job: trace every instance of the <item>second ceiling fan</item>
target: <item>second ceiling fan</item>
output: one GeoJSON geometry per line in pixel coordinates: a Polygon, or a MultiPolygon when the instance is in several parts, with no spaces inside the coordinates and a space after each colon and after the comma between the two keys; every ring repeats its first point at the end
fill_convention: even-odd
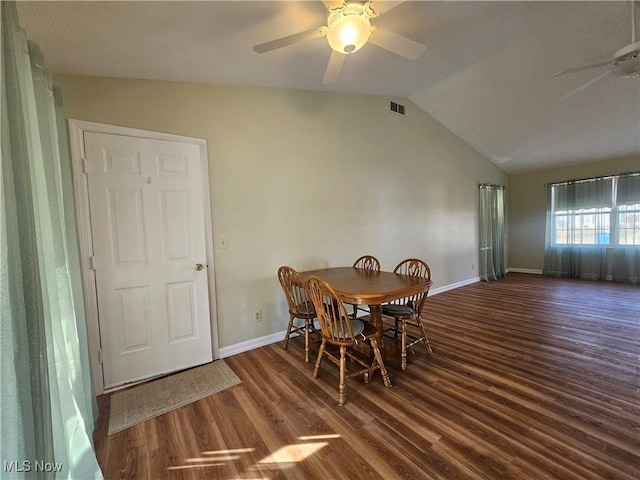
{"type": "Polygon", "coordinates": [[[320,37],[326,37],[332,50],[323,80],[324,85],[335,82],[339,77],[345,58],[363,47],[366,43],[370,43],[411,60],[415,60],[423,54],[426,46],[393,32],[372,25],[370,20],[402,3],[402,1],[383,2],[380,7],[372,0],[363,3],[356,1],[323,1],[329,12],[326,25],[254,46],[254,52],[263,53],[320,37]]]}
{"type": "Polygon", "coordinates": [[[563,75],[583,70],[604,67],[608,67],[606,70],[582,85],[561,97],[562,101],[589,87],[612,73],[619,77],[631,78],[636,80],[640,79],[640,43],[637,30],[636,13],[636,8],[640,3],[636,0],[631,0],[631,43],[619,49],[613,54],[613,58],[605,61],[566,69],[555,73],[554,76],[563,75]]]}

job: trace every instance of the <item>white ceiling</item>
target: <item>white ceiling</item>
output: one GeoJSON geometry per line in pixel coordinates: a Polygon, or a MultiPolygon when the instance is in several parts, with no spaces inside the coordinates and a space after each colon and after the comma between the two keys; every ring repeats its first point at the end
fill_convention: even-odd
{"type": "Polygon", "coordinates": [[[323,37],[263,54],[256,54],[251,46],[326,24],[326,9],[320,1],[130,2],[18,2],[20,21],[30,38],[42,47],[48,67],[55,73],[257,86],[383,95],[408,98],[510,174],[640,154],[640,80],[610,76],[561,101],[561,97],[599,75],[603,67],[555,77],[553,73],[569,67],[609,60],[615,51],[631,42],[631,5],[630,1],[580,2],[556,1],[462,2],[406,1],[371,22],[426,45],[426,53],[413,62],[370,44],[346,59],[339,81],[328,86],[321,83],[331,50],[323,37]]]}

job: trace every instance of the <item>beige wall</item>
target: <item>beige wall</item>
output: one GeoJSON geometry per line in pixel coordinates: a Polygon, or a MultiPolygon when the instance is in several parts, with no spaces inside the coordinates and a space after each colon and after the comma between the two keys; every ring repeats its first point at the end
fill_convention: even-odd
{"type": "Polygon", "coordinates": [[[399,260],[412,256],[423,258],[432,266],[435,288],[477,277],[478,262],[478,182],[507,184],[507,175],[409,101],[395,98],[408,106],[406,118],[388,113],[388,97],[133,80],[56,76],[55,83],[62,88],[66,117],[207,139],[208,147],[220,347],[226,347],[284,330],[288,320],[285,301],[276,278],[277,267],[286,264],[298,269],[350,265],[361,254],[377,255],[384,269],[392,269],[399,260]],[[254,323],[251,312],[262,308],[263,322],[254,323]],[[220,249],[218,241],[225,236],[229,248],[220,249]]]}
{"type": "Polygon", "coordinates": [[[510,216],[509,267],[542,271],[544,259],[544,248],[546,221],[546,192],[545,183],[615,174],[632,171],[640,171],[640,157],[635,156],[548,170],[532,173],[510,176],[510,216]]]}

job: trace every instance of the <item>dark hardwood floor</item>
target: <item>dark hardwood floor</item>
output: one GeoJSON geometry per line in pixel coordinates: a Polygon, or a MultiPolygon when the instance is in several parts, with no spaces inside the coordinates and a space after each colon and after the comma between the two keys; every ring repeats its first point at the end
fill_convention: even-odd
{"type": "Polygon", "coordinates": [[[317,380],[312,379],[313,363],[304,364],[303,339],[294,338],[285,352],[279,343],[224,359],[242,380],[242,384],[119,433],[107,437],[109,395],[99,397],[100,414],[95,440],[99,462],[107,479],[205,478],[210,479],[474,479],[520,478],[537,479],[637,479],[640,468],[640,288],[627,285],[559,279],[512,273],[500,281],[478,283],[430,297],[424,310],[435,355],[429,356],[419,346],[404,373],[391,353],[386,362],[394,387],[385,389],[378,373],[368,386],[358,377],[347,380],[347,404],[337,406],[337,367],[325,360],[317,380]]]}

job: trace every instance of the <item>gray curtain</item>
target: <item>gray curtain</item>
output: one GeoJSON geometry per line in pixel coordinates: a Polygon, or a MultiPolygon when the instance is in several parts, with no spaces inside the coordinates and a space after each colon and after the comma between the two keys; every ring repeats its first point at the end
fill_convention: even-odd
{"type": "Polygon", "coordinates": [[[71,174],[63,118],[50,78],[43,70],[42,57],[36,45],[30,45],[18,22],[16,4],[4,1],[0,5],[1,12],[0,35],[1,110],[0,253],[1,311],[0,458],[3,478],[59,478],[78,479],[103,478],[92,445],[95,405],[90,380],[86,329],[81,286],[72,192],[71,174]]]}
{"type": "Polygon", "coordinates": [[[636,284],[640,284],[640,174],[632,173],[609,177],[568,182],[548,186],[548,202],[544,268],[543,273],[547,275],[602,280],[610,278],[615,281],[636,284]],[[579,217],[589,216],[588,232],[579,217]]]}
{"type": "Polygon", "coordinates": [[[504,186],[482,185],[480,187],[480,275],[482,280],[495,280],[505,275],[505,224],[504,201],[504,186]]]}
{"type": "Polygon", "coordinates": [[[548,186],[546,235],[543,274],[552,276],[604,280],[607,275],[607,256],[608,238],[593,244],[583,244],[583,225],[571,217],[565,217],[565,221],[558,219],[556,212],[563,211],[572,214],[579,210],[595,209],[594,236],[609,235],[601,232],[609,231],[606,225],[612,205],[612,178],[604,178],[595,180],[572,182],[548,186]],[[563,232],[559,241],[557,234],[558,229],[563,232]]]}
{"type": "Polygon", "coordinates": [[[640,224],[640,175],[622,175],[617,179],[616,202],[618,213],[619,236],[618,243],[613,250],[612,271],[612,280],[619,282],[640,284],[640,233],[638,229],[624,228],[640,224]]]}

